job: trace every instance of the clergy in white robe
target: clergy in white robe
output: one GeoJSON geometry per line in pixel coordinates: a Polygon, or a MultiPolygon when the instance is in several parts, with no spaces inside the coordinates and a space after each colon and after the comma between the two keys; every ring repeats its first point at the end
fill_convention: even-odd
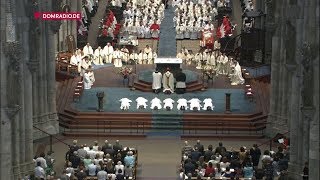
{"type": "Polygon", "coordinates": [[[104,56],[103,51],[99,45],[98,48],[95,50],[94,55],[94,64],[97,65],[101,65],[105,64],[103,62],[104,56]]]}
{"type": "Polygon", "coordinates": [[[153,53],[151,50],[151,52],[147,54],[147,64],[153,64],[153,53]]]}
{"type": "Polygon", "coordinates": [[[116,67],[122,67],[122,55],[121,51],[117,48],[116,49],[113,53],[114,65],[116,67]]]}
{"type": "Polygon", "coordinates": [[[201,108],[201,103],[200,105],[201,101],[197,98],[193,98],[188,101],[190,104],[190,108],[191,110],[195,110],[199,111],[201,108]]]}
{"type": "Polygon", "coordinates": [[[146,103],[149,101],[145,98],[143,97],[139,97],[136,99],[137,105],[137,109],[146,109],[147,105],[146,103]]]}
{"type": "Polygon", "coordinates": [[[114,50],[110,43],[106,43],[108,44],[103,48],[103,55],[104,53],[106,63],[112,63],[113,55],[114,50]]]}
{"type": "Polygon", "coordinates": [[[203,106],[203,110],[209,110],[207,111],[212,110],[213,110],[214,107],[212,102],[213,102],[211,98],[207,98],[203,100],[203,104],[204,102],[203,106]]]}
{"type": "Polygon", "coordinates": [[[220,50],[221,46],[220,42],[217,40],[214,42],[214,50],[220,50]]]}
{"type": "Polygon", "coordinates": [[[85,47],[84,45],[83,52],[83,54],[86,55],[93,55],[94,53],[92,47],[91,48],[90,43],[87,43],[85,47]]]}
{"type": "Polygon", "coordinates": [[[95,81],[95,78],[94,73],[91,67],[92,66],[89,66],[88,71],[89,76],[91,83],[92,81],[92,86],[95,81]]]}
{"type": "Polygon", "coordinates": [[[90,76],[88,72],[89,71],[86,71],[83,76],[84,89],[91,89],[91,87],[93,84],[90,78],[90,76]]]}
{"type": "Polygon", "coordinates": [[[237,61],[234,69],[234,73],[231,76],[231,85],[235,85],[244,84],[245,81],[243,77],[242,76],[242,72],[241,67],[237,61]]]}
{"type": "Polygon", "coordinates": [[[85,73],[85,72],[89,67],[88,60],[89,62],[88,57],[89,56],[84,56],[79,64],[81,71],[80,70],[80,74],[82,77],[85,73]]]}
{"type": "Polygon", "coordinates": [[[160,72],[156,70],[157,71],[153,72],[152,76],[153,76],[152,88],[155,93],[159,93],[159,91],[161,88],[161,82],[162,76],[161,72],[160,72]]]}
{"type": "Polygon", "coordinates": [[[188,105],[187,102],[189,101],[185,100],[187,99],[181,98],[177,100],[178,105],[177,103],[177,109],[180,110],[187,110],[188,109],[188,105]]]}
{"type": "Polygon", "coordinates": [[[173,106],[174,100],[170,98],[167,98],[164,100],[163,101],[164,104],[163,107],[168,110],[172,110],[173,108],[173,106]]]}
{"type": "Polygon", "coordinates": [[[228,62],[228,58],[224,53],[222,56],[221,63],[221,67],[222,73],[223,75],[227,75],[227,70],[228,62]]]}
{"type": "Polygon", "coordinates": [[[131,63],[132,64],[136,64],[138,61],[138,53],[134,52],[136,51],[134,49],[130,55],[129,54],[129,59],[131,63]]]}
{"type": "Polygon", "coordinates": [[[144,56],[144,54],[142,50],[141,49],[138,55],[138,64],[143,64],[144,56]]]}
{"type": "Polygon", "coordinates": [[[132,101],[130,99],[126,98],[123,98],[119,100],[121,104],[120,107],[121,110],[129,110],[130,104],[132,101]]]}
{"type": "Polygon", "coordinates": [[[70,60],[70,64],[77,66],[79,66],[77,65],[81,62],[79,62],[77,57],[77,53],[76,52],[71,56],[70,60]]]}
{"type": "Polygon", "coordinates": [[[169,94],[174,93],[174,79],[173,75],[169,70],[168,68],[167,70],[163,75],[162,81],[163,91],[164,93],[168,93],[169,94]]]}
{"type": "Polygon", "coordinates": [[[129,50],[124,46],[125,47],[121,48],[122,55],[122,59],[127,65],[129,58],[129,50]]]}
{"type": "Polygon", "coordinates": [[[161,101],[159,98],[155,97],[155,98],[151,100],[151,107],[150,108],[154,110],[158,110],[162,108],[161,101]]]}

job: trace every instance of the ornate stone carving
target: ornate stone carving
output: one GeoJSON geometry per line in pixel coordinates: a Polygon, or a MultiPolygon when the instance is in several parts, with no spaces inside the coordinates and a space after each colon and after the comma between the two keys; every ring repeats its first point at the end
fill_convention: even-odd
{"type": "MultiPolygon", "coordinates": [[[[52,11],[57,12],[63,11],[62,10],[62,0],[55,0],[53,1],[52,2],[52,11]]],[[[50,27],[53,32],[53,33],[57,33],[59,30],[62,23],[61,21],[50,21],[50,27]]]]}
{"type": "Polygon", "coordinates": [[[301,94],[302,96],[303,102],[303,106],[308,107],[312,107],[313,105],[313,62],[316,57],[318,49],[318,46],[316,45],[305,42],[302,46],[300,50],[300,53],[302,57],[301,62],[301,63],[303,67],[303,85],[301,94]]]}
{"type": "Polygon", "coordinates": [[[29,2],[26,6],[27,16],[28,16],[30,20],[29,41],[30,55],[30,59],[34,60],[35,61],[39,61],[38,58],[39,41],[40,41],[39,37],[40,33],[41,33],[39,24],[39,20],[35,19],[34,17],[34,13],[38,12],[39,10],[38,0],[31,0],[27,1],[29,2]]]}
{"type": "Polygon", "coordinates": [[[32,74],[33,73],[34,73],[38,71],[39,67],[39,61],[32,60],[26,63],[28,67],[28,68],[32,74]]]}
{"type": "Polygon", "coordinates": [[[7,115],[10,120],[14,120],[13,119],[18,112],[20,111],[21,107],[22,106],[16,105],[11,106],[13,107],[8,107],[4,108],[4,112],[5,111],[7,115]]]}
{"type": "Polygon", "coordinates": [[[10,70],[13,70],[15,72],[19,72],[20,70],[21,61],[20,63],[22,52],[22,47],[19,41],[14,41],[12,42],[5,42],[4,45],[4,52],[7,57],[8,57],[9,61],[8,65],[10,70]]]}

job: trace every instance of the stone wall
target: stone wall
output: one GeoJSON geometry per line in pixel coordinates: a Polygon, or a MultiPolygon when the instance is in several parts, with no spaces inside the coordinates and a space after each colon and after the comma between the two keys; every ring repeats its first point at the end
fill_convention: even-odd
{"type": "Polygon", "coordinates": [[[309,162],[310,172],[310,179],[319,179],[319,171],[311,167],[319,167],[319,79],[319,41],[319,2],[315,0],[298,1],[296,0],[285,0],[281,1],[271,0],[267,0],[267,20],[266,24],[268,29],[267,32],[269,36],[272,35],[272,40],[266,43],[271,43],[271,63],[272,67],[271,80],[271,92],[270,111],[267,128],[267,136],[272,137],[277,133],[284,133],[289,132],[288,135],[291,139],[290,144],[290,179],[301,179],[301,175],[304,162],[309,162]]]}

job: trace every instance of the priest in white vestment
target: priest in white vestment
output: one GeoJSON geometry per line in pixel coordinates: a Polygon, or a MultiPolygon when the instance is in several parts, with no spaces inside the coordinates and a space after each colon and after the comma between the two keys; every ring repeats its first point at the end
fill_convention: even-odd
{"type": "Polygon", "coordinates": [[[104,56],[103,51],[99,45],[98,48],[95,50],[94,55],[94,64],[97,65],[101,65],[105,64],[103,62],[104,56]]]}
{"type": "Polygon", "coordinates": [[[75,51],[74,53],[71,57],[70,60],[70,64],[77,66],[79,66],[77,65],[81,62],[79,60],[78,62],[77,54],[75,51]]]}
{"type": "Polygon", "coordinates": [[[138,61],[138,52],[137,54],[135,50],[133,50],[131,54],[130,53],[129,58],[131,62],[131,64],[136,64],[138,61]]]}
{"type": "Polygon", "coordinates": [[[162,81],[163,91],[164,93],[168,93],[169,94],[174,93],[174,79],[173,75],[169,70],[168,68],[167,70],[163,75],[162,81]]]}
{"type": "Polygon", "coordinates": [[[150,108],[154,110],[157,110],[162,108],[161,101],[159,98],[155,97],[155,98],[151,100],[151,107],[150,108]]]}
{"type": "Polygon", "coordinates": [[[137,105],[137,109],[146,109],[147,105],[146,103],[149,101],[143,97],[139,97],[136,99],[137,105]]]}
{"type": "Polygon", "coordinates": [[[86,70],[89,68],[89,63],[88,65],[89,59],[88,61],[88,56],[84,56],[79,64],[81,71],[80,70],[80,75],[83,76],[84,75],[86,70]]]}
{"type": "Polygon", "coordinates": [[[161,82],[162,76],[161,71],[160,73],[157,69],[154,73],[153,71],[152,77],[153,76],[152,88],[155,93],[159,93],[159,92],[161,88],[161,82]]]}
{"type": "Polygon", "coordinates": [[[203,106],[203,110],[209,110],[207,111],[212,110],[213,110],[214,107],[212,102],[213,102],[211,98],[207,98],[203,100],[204,105],[203,106]]]}
{"type": "Polygon", "coordinates": [[[189,101],[185,100],[187,99],[181,98],[177,100],[178,105],[177,103],[177,109],[180,110],[187,110],[188,109],[188,105],[187,102],[189,101]]]}
{"type": "Polygon", "coordinates": [[[122,67],[122,53],[117,47],[116,49],[113,53],[114,65],[116,67],[122,67]]]}
{"type": "Polygon", "coordinates": [[[108,44],[103,48],[103,55],[104,53],[106,63],[112,63],[113,54],[114,50],[110,43],[106,43],[108,44]]]}
{"type": "Polygon", "coordinates": [[[241,67],[237,61],[234,69],[234,73],[231,76],[231,85],[235,85],[244,84],[245,81],[243,77],[242,76],[242,72],[241,67]]]}
{"type": "Polygon", "coordinates": [[[91,87],[93,84],[93,83],[90,78],[90,75],[88,70],[86,70],[83,76],[84,89],[91,89],[91,87]]]}
{"type": "Polygon", "coordinates": [[[93,56],[94,53],[92,47],[91,48],[90,43],[87,43],[85,47],[84,45],[83,52],[83,53],[86,57],[86,55],[93,56]]]}
{"type": "Polygon", "coordinates": [[[163,107],[168,110],[172,110],[173,108],[173,106],[174,100],[170,98],[167,98],[164,100],[163,101],[164,104],[163,107]]]}
{"type": "Polygon", "coordinates": [[[201,101],[197,98],[193,98],[188,101],[190,104],[190,110],[195,110],[199,111],[201,108],[201,103],[200,105],[201,101]]]}
{"type": "Polygon", "coordinates": [[[95,78],[93,70],[91,66],[89,66],[88,71],[89,77],[93,85],[94,81],[95,83],[95,78]]]}
{"type": "Polygon", "coordinates": [[[132,101],[130,99],[126,98],[123,98],[119,100],[121,102],[120,109],[123,110],[129,110],[130,104],[132,101]]]}

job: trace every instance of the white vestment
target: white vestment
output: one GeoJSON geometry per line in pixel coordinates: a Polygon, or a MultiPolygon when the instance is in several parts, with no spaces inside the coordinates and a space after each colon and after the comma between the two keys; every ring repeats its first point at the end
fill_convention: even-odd
{"type": "Polygon", "coordinates": [[[103,54],[105,55],[106,63],[112,63],[113,53],[114,51],[113,46],[109,45],[111,46],[106,45],[103,50],[103,54]]]}
{"type": "Polygon", "coordinates": [[[203,106],[203,110],[207,110],[209,106],[210,107],[212,111],[214,107],[212,101],[212,99],[211,98],[207,98],[203,100],[204,105],[203,106]]]}
{"type": "Polygon", "coordinates": [[[130,103],[133,102],[129,99],[127,98],[123,98],[119,100],[121,103],[120,109],[124,110],[128,110],[130,106],[130,103]]]}
{"type": "Polygon", "coordinates": [[[122,67],[122,58],[121,60],[122,56],[122,52],[118,50],[117,50],[113,52],[114,66],[117,67],[122,67]]]}
{"type": "Polygon", "coordinates": [[[88,45],[84,46],[83,51],[84,56],[89,55],[93,55],[94,54],[93,50],[91,46],[86,46],[88,45]]]}
{"type": "Polygon", "coordinates": [[[160,89],[161,89],[161,80],[162,76],[161,72],[153,72],[152,76],[153,76],[152,88],[153,90],[160,89]]]}
{"type": "Polygon", "coordinates": [[[165,108],[169,107],[171,111],[172,108],[173,110],[173,106],[174,100],[170,98],[165,98],[167,99],[163,100],[164,105],[162,106],[165,108]]]}
{"type": "Polygon", "coordinates": [[[92,84],[93,84],[90,78],[90,77],[89,73],[84,73],[83,78],[84,85],[84,89],[91,89],[92,84]]]}
{"type": "Polygon", "coordinates": [[[188,102],[186,99],[182,98],[180,99],[177,100],[178,105],[177,103],[177,109],[180,110],[181,110],[181,107],[184,107],[186,111],[188,108],[187,102],[188,102]]]}
{"type": "Polygon", "coordinates": [[[201,109],[201,104],[200,103],[201,101],[197,98],[193,98],[187,102],[191,103],[190,104],[190,108],[192,111],[195,107],[198,111],[201,109]]]}
{"type": "Polygon", "coordinates": [[[79,62],[77,57],[75,56],[77,55],[73,55],[72,57],[71,55],[70,64],[74,65],[78,65],[79,62]]]}
{"type": "Polygon", "coordinates": [[[142,106],[144,107],[142,108],[146,109],[147,105],[146,102],[147,104],[148,100],[142,97],[138,97],[136,100],[137,104],[137,109],[139,109],[141,105],[142,106]]]}
{"type": "Polygon", "coordinates": [[[154,109],[155,109],[156,106],[158,108],[156,109],[161,109],[162,108],[161,104],[161,100],[156,97],[155,98],[151,100],[151,107],[149,108],[154,109]]]}
{"type": "Polygon", "coordinates": [[[237,64],[234,69],[234,74],[231,75],[231,85],[235,85],[244,84],[245,81],[243,77],[242,76],[242,72],[241,67],[237,61],[237,64]]]}
{"type": "Polygon", "coordinates": [[[173,74],[169,71],[167,71],[167,72],[163,74],[162,82],[163,86],[163,92],[170,91],[172,93],[174,93],[174,79],[173,74]]]}
{"type": "Polygon", "coordinates": [[[103,65],[103,60],[104,56],[103,51],[102,49],[97,48],[94,53],[94,64],[97,65],[103,65]]]}

